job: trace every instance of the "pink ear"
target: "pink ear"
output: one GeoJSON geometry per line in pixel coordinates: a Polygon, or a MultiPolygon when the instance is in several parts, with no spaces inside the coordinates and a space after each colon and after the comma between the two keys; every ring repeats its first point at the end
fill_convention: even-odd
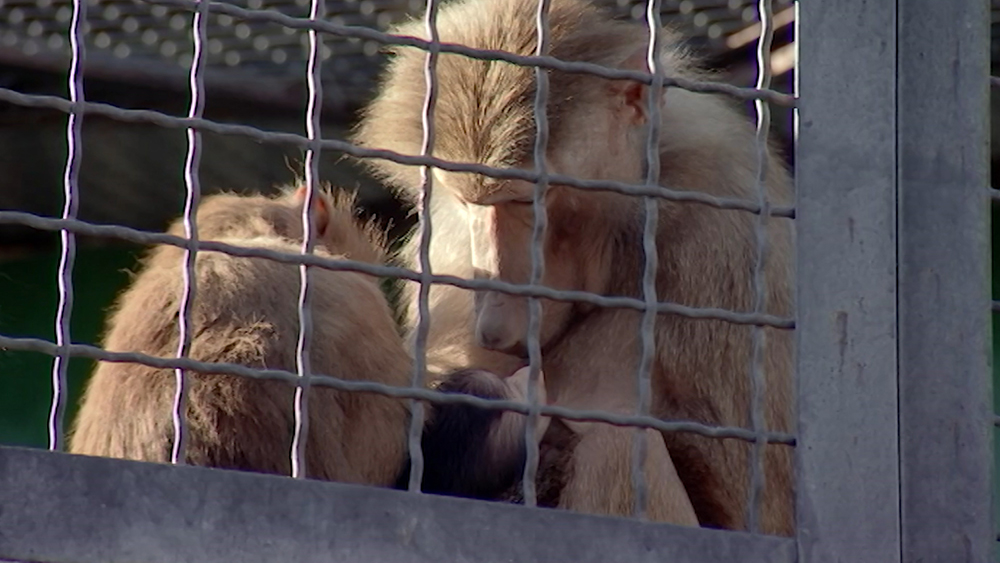
{"type": "MultiPolygon", "coordinates": [[[[624,80],[615,82],[614,95],[619,96],[620,106],[626,113],[625,118],[637,126],[647,120],[648,108],[648,102],[647,98],[649,86],[630,80],[624,80]]],[[[647,47],[639,48],[622,63],[623,70],[629,70],[639,72],[648,73],[649,69],[647,65],[647,47]]]]}
{"type": "MultiPolygon", "coordinates": [[[[329,211],[327,202],[322,193],[316,190],[313,195],[313,210],[312,221],[318,235],[323,237],[329,225],[329,211]]],[[[300,207],[304,205],[308,194],[306,185],[302,185],[294,192],[293,197],[297,205],[300,207]]]]}
{"type": "Polygon", "coordinates": [[[624,98],[623,101],[629,116],[636,125],[643,123],[647,117],[648,109],[646,95],[648,91],[648,87],[642,84],[634,82],[630,82],[626,87],[623,93],[624,98]]]}

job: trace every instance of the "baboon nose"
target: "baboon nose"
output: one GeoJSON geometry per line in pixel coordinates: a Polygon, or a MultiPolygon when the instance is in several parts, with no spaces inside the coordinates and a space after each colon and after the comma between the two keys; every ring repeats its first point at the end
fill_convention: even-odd
{"type": "Polygon", "coordinates": [[[484,349],[520,357],[527,358],[527,349],[524,343],[517,339],[508,339],[500,335],[480,334],[477,338],[477,344],[484,349]]]}
{"type": "Polygon", "coordinates": [[[494,307],[484,310],[477,320],[475,331],[477,345],[485,349],[505,353],[514,353],[520,342],[519,334],[514,324],[500,314],[489,314],[498,312],[500,308],[494,307]]]}
{"type": "Polygon", "coordinates": [[[476,332],[477,345],[483,348],[494,351],[505,352],[516,343],[506,336],[502,330],[496,330],[484,329],[480,327],[476,332]]]}
{"type": "Polygon", "coordinates": [[[477,331],[476,338],[477,336],[477,344],[481,347],[491,350],[498,350],[502,345],[502,339],[499,335],[481,331],[477,331]]]}

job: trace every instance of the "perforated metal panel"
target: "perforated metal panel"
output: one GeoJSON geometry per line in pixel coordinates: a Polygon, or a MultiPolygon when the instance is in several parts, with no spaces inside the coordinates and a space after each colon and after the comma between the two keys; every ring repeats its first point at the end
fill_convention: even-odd
{"type": "MultiPolygon", "coordinates": [[[[176,75],[185,71],[191,60],[189,0],[89,0],[88,20],[84,27],[89,70],[127,80],[141,81],[149,75],[176,75]]],[[[305,68],[307,39],[306,32],[266,21],[240,20],[230,15],[211,12],[208,17],[207,71],[216,81],[260,82],[260,88],[287,88],[286,80],[301,80],[305,68]]],[[[6,23],[0,29],[0,58],[62,69],[68,60],[67,30],[72,10],[70,0],[0,0],[0,10],[6,23]]],[[[684,0],[663,3],[663,23],[678,26],[697,46],[713,52],[723,52],[735,44],[726,40],[756,22],[756,3],[749,0],[684,0]]],[[[351,105],[369,94],[381,57],[376,41],[328,36],[322,54],[324,65],[324,98],[327,103],[351,105]]],[[[335,25],[385,30],[390,24],[419,14],[423,7],[421,0],[332,0],[327,3],[327,21],[335,25]]],[[[295,18],[308,18],[308,0],[229,0],[221,3],[249,10],[267,10],[295,18]]],[[[638,0],[603,0],[618,17],[642,17],[645,3],[638,0]]],[[[773,5],[776,14],[791,7],[792,0],[776,0],[773,5]]]]}

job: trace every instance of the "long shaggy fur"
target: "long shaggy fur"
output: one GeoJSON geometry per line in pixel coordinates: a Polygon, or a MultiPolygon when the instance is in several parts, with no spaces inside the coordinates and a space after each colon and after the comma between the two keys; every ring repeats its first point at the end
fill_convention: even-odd
{"type": "MultiPolygon", "coordinates": [[[[444,53],[439,57],[435,156],[496,166],[529,166],[534,137],[534,73],[532,69],[444,53]]],[[[656,323],[657,354],[653,374],[653,414],[668,419],[694,419],[711,425],[750,426],[751,327],[661,314],[656,323]]],[[[660,301],[748,312],[754,308],[755,215],[694,204],[659,200],[657,292],[660,301]]],[[[669,89],[662,100],[659,185],[725,197],[756,199],[758,166],[753,127],[733,103],[719,96],[669,89]]],[[[552,186],[549,233],[554,248],[579,248],[599,284],[598,293],[641,297],[643,205],[639,198],[552,186]]],[[[639,351],[638,312],[576,307],[566,329],[542,351],[550,396],[581,389],[587,373],[620,373],[616,388],[632,390],[639,351]]],[[[710,439],[686,432],[663,434],[702,525],[745,530],[749,488],[749,445],[739,441],[710,439]]],[[[554,162],[588,163],[590,177],[640,182],[642,177],[615,177],[612,170],[619,155],[604,153],[590,123],[609,82],[593,76],[551,71],[548,109],[551,131],[549,154],[554,162]]],[[[424,54],[415,48],[397,48],[378,96],[365,111],[355,139],[360,145],[419,155],[424,84],[424,54]]],[[[550,7],[550,54],[561,59],[619,67],[648,43],[648,33],[642,24],[611,21],[604,13],[583,0],[552,0],[550,7]]],[[[437,18],[441,41],[528,55],[535,53],[535,0],[463,0],[443,6],[437,18]]],[[[504,189],[504,181],[439,171],[431,209],[433,228],[431,260],[434,273],[472,277],[469,229],[464,203],[504,189]]],[[[477,348],[473,334],[475,316],[471,292],[436,285],[432,292],[428,358],[440,371],[473,364],[503,373],[524,360],[477,348]]],[[[789,332],[765,328],[763,367],[766,383],[764,409],[767,429],[792,432],[792,337],[789,332]]],[[[794,526],[791,452],[786,446],[768,446],[761,523],[764,532],[791,535],[794,526]]],[[[764,267],[767,312],[788,317],[792,312],[791,228],[788,220],[770,217],[767,227],[769,251],[764,267]]],[[[661,32],[661,63],[667,76],[705,78],[671,31],[661,32]]],[[[772,205],[788,205],[792,197],[791,178],[772,147],[768,148],[765,187],[772,205]]],[[[419,167],[372,161],[381,177],[412,198],[420,194],[419,167]]],[[[428,38],[418,21],[401,25],[394,33],[428,38]]],[[[401,257],[416,269],[417,232],[401,257]]],[[[577,176],[582,170],[555,170],[577,176]]],[[[416,285],[408,293],[412,306],[416,285]]]]}
{"type": "MultiPolygon", "coordinates": [[[[298,322],[299,267],[258,258],[243,258],[202,250],[196,260],[197,292],[193,305],[191,358],[202,361],[234,363],[254,368],[295,371],[298,322]]],[[[218,374],[189,372],[187,464],[288,475],[293,429],[293,386],[284,382],[260,380],[218,374]]],[[[311,356],[312,373],[398,385],[408,384],[410,363],[387,304],[375,279],[363,274],[313,268],[311,278],[313,321],[311,356]]],[[[69,445],[72,453],[158,462],[169,461],[173,436],[171,409],[175,389],[174,372],[140,365],[100,362],[88,385],[69,445]]],[[[390,486],[405,456],[404,434],[409,411],[403,401],[373,394],[346,393],[315,386],[310,389],[306,475],[311,478],[390,486]]],[[[177,349],[179,304],[182,293],[183,250],[163,245],[152,250],[130,287],[120,296],[109,320],[103,347],[111,351],[131,351],[165,357],[173,356],[177,349]]],[[[287,192],[275,198],[224,194],[206,198],[197,211],[200,239],[298,253],[301,245],[301,199],[287,192]]],[[[317,255],[375,262],[382,260],[381,236],[375,229],[354,219],[351,198],[318,193],[330,224],[314,249],[317,255]]],[[[169,232],[183,236],[183,226],[177,221],[169,232]]]]}

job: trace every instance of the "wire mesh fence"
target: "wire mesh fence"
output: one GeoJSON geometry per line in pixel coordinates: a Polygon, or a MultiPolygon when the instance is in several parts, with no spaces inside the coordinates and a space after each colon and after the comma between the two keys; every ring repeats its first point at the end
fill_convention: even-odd
{"type": "MultiPolygon", "coordinates": [[[[865,338],[864,330],[849,328],[841,300],[862,302],[882,289],[865,289],[864,284],[887,281],[866,255],[851,262],[859,279],[822,295],[819,276],[833,271],[828,267],[796,281],[800,295],[793,316],[769,313],[766,264],[774,252],[792,252],[768,240],[768,224],[803,219],[798,207],[771,202],[766,186],[775,161],[769,158],[770,104],[797,105],[793,96],[770,90],[774,9],[771,0],[760,0],[757,67],[760,70],[754,89],[671,76],[664,71],[660,41],[662,2],[647,0],[643,17],[648,33],[643,72],[551,57],[550,0],[539,0],[535,13],[534,53],[527,55],[440,42],[437,1],[427,0],[422,23],[428,40],[333,22],[326,18],[325,0],[310,0],[308,18],[206,0],[150,0],[150,5],[184,10],[191,22],[192,55],[189,65],[190,105],[186,117],[85,101],[82,71],[87,57],[82,27],[87,20],[88,2],[75,0],[69,22],[69,98],[31,95],[0,87],[0,100],[27,107],[46,107],[68,113],[64,206],[61,218],[48,218],[14,210],[0,210],[0,222],[60,232],[59,305],[55,341],[0,335],[0,347],[53,355],[49,450],[64,450],[66,366],[72,356],[114,363],[136,363],[173,372],[170,463],[184,465],[188,430],[185,417],[191,371],[294,384],[292,445],[288,453],[292,477],[306,477],[307,437],[310,432],[310,401],[304,399],[314,386],[409,400],[410,418],[406,432],[410,474],[405,493],[343,487],[335,490],[319,483],[301,483],[249,475],[195,473],[190,468],[90,464],[117,472],[127,480],[113,508],[122,520],[134,520],[137,514],[160,515],[182,520],[195,510],[213,523],[206,540],[171,546],[188,527],[152,524],[133,540],[86,526],[90,539],[76,544],[86,534],[66,532],[64,524],[53,526],[48,533],[66,534],[63,548],[33,544],[27,534],[21,539],[0,532],[0,556],[62,560],[72,553],[82,559],[115,560],[137,558],[156,562],[194,557],[206,561],[240,555],[242,559],[257,560],[279,553],[305,561],[331,556],[423,560],[458,554],[457,561],[509,559],[513,551],[498,538],[509,530],[524,534],[524,545],[515,550],[524,559],[606,560],[612,553],[635,560],[829,561],[849,553],[866,555],[851,560],[889,560],[880,557],[895,552],[893,560],[912,561],[925,552],[907,551],[907,543],[892,534],[910,534],[910,527],[882,519],[883,513],[869,520],[851,496],[831,502],[843,487],[906,488],[898,473],[875,478],[870,472],[892,466],[903,472],[906,457],[896,442],[864,470],[848,470],[831,486],[830,475],[844,466],[822,468],[817,461],[848,447],[845,436],[816,433],[818,421],[827,423],[836,411],[807,407],[808,451],[800,461],[794,489],[800,492],[797,509],[807,506],[806,516],[799,516],[794,539],[761,536],[761,496],[768,485],[765,478],[765,444],[803,447],[802,433],[774,430],[765,423],[767,334],[799,330],[803,312],[808,320],[806,336],[798,336],[799,398],[818,392],[812,401],[844,401],[842,389],[822,388],[803,367],[825,374],[822,364],[831,347],[840,346],[840,364],[848,355],[862,373],[868,364],[889,373],[893,389],[907,358],[897,358],[893,347],[893,366],[878,366],[885,349],[854,350],[856,340],[865,338]],[[534,443],[540,417],[635,427],[627,478],[636,491],[629,512],[640,519],[648,513],[650,497],[643,472],[649,454],[641,429],[688,433],[749,444],[744,527],[751,535],[587,518],[561,511],[526,512],[527,509],[419,496],[395,497],[420,490],[424,460],[420,441],[428,405],[460,404],[527,415],[523,439],[528,446],[522,476],[523,505],[536,506],[540,449],[534,443]],[[136,351],[111,351],[74,342],[69,329],[74,297],[73,274],[76,235],[115,237],[140,244],[158,244],[183,249],[183,261],[176,264],[183,288],[177,315],[177,351],[174,357],[158,357],[136,351]],[[90,114],[186,130],[189,151],[182,166],[186,190],[182,237],[77,220],[81,122],[90,114]],[[294,145],[305,151],[305,202],[301,217],[301,253],[240,246],[200,238],[196,219],[202,189],[199,184],[200,134],[203,131],[246,136],[261,142],[294,145]],[[233,363],[203,362],[190,358],[194,333],[192,311],[204,289],[196,283],[198,252],[221,253],[297,266],[299,275],[295,369],[258,369],[233,363]],[[308,98],[304,137],[204,119],[205,77],[210,40],[205,25],[211,15],[226,15],[235,21],[267,22],[305,31],[309,41],[305,67],[308,98]],[[385,384],[315,371],[310,363],[315,312],[312,291],[316,270],[356,272],[417,283],[410,386],[385,384]],[[314,203],[321,193],[318,176],[318,153],[328,150],[420,168],[416,263],[395,267],[315,254],[318,238],[314,203]],[[324,138],[319,133],[325,81],[322,80],[324,41],[331,37],[418,48],[425,52],[419,155],[324,138]],[[442,392],[427,386],[428,359],[426,358],[434,312],[431,285],[527,298],[527,329],[523,359],[529,370],[527,401],[495,400],[442,392]],[[636,330],[640,347],[633,379],[636,403],[627,413],[539,403],[536,387],[543,361],[544,301],[641,312],[636,330]],[[436,106],[442,85],[436,68],[444,55],[533,67],[531,167],[496,166],[436,156],[436,106]],[[475,174],[500,181],[520,181],[532,184],[528,284],[478,277],[435,273],[431,259],[435,235],[433,197],[444,188],[437,171],[475,174]],[[641,182],[582,179],[552,171],[549,72],[586,74],[648,86],[641,182]],[[633,297],[554,288],[542,285],[547,270],[546,238],[552,226],[546,199],[553,186],[642,198],[641,277],[633,297]],[[657,337],[657,320],[666,315],[691,323],[713,321],[749,328],[751,354],[731,378],[743,378],[749,401],[747,427],[665,418],[652,413],[655,363],[665,340],[657,337]],[[731,197],[662,185],[662,101],[669,88],[701,94],[718,93],[755,104],[753,198],[731,197]],[[753,239],[749,311],[660,300],[657,277],[663,250],[657,247],[662,229],[662,201],[752,216],[753,239]],[[140,477],[165,491],[175,487],[196,491],[184,500],[167,504],[159,494],[146,495],[140,477]],[[333,548],[314,538],[317,516],[341,526],[333,548]],[[883,538],[851,544],[866,524],[883,538]],[[279,552],[256,545],[262,536],[281,538],[279,552]],[[274,496],[286,497],[289,503],[268,514],[274,496]],[[309,496],[332,498],[335,508],[323,508],[309,496]],[[233,518],[229,498],[245,495],[233,518]],[[476,530],[462,538],[441,529],[476,530]],[[858,514],[858,523],[844,522],[851,508],[858,514]],[[449,515],[462,514],[463,524],[449,524],[449,515]],[[838,332],[832,337],[824,332],[831,321],[838,332]],[[816,323],[814,314],[837,313],[816,323]]],[[[53,480],[67,467],[83,467],[96,461],[70,458],[52,462],[6,449],[0,455],[6,486],[21,480],[39,506],[52,507],[64,502],[82,512],[111,493],[110,482],[102,487],[94,476],[76,476],[77,481],[102,490],[73,497],[73,489],[53,480]],[[33,480],[52,494],[41,499],[30,486],[33,480]]],[[[820,226],[798,239],[799,269],[819,263],[811,258],[804,267],[800,257],[824,249],[846,260],[857,248],[852,231],[857,222],[876,232],[858,236],[881,251],[890,247],[880,236],[897,227],[875,217],[833,210],[820,226]],[[824,230],[839,242],[820,243],[818,236],[824,230]],[[852,243],[835,248],[849,234],[852,243]]],[[[797,192],[816,218],[818,187],[797,192]]],[[[983,374],[981,358],[970,359],[968,388],[983,374]]],[[[972,417],[961,413],[961,405],[948,415],[974,427],[978,411],[972,417]]],[[[812,179],[823,179],[825,161],[810,161],[812,179]]],[[[895,24],[897,15],[874,8],[873,16],[895,24]]],[[[883,420],[860,415],[861,432],[883,420]]],[[[879,441],[858,450],[861,457],[887,444],[879,441]]],[[[888,401],[888,387],[872,392],[876,401],[888,401]]],[[[987,552],[985,547],[972,548],[970,561],[987,552]]],[[[971,19],[977,10],[966,1],[964,14],[971,19]]],[[[43,509],[24,510],[21,517],[40,514],[43,509]]],[[[951,546],[942,544],[934,553],[950,553],[951,546]]],[[[932,479],[917,485],[915,492],[925,491],[932,479]]],[[[878,497],[890,505],[907,501],[878,497]]],[[[980,484],[981,470],[968,480],[980,484]]],[[[822,122],[828,115],[823,107],[817,114],[822,122]]],[[[898,405],[901,421],[909,411],[898,405]]]]}

